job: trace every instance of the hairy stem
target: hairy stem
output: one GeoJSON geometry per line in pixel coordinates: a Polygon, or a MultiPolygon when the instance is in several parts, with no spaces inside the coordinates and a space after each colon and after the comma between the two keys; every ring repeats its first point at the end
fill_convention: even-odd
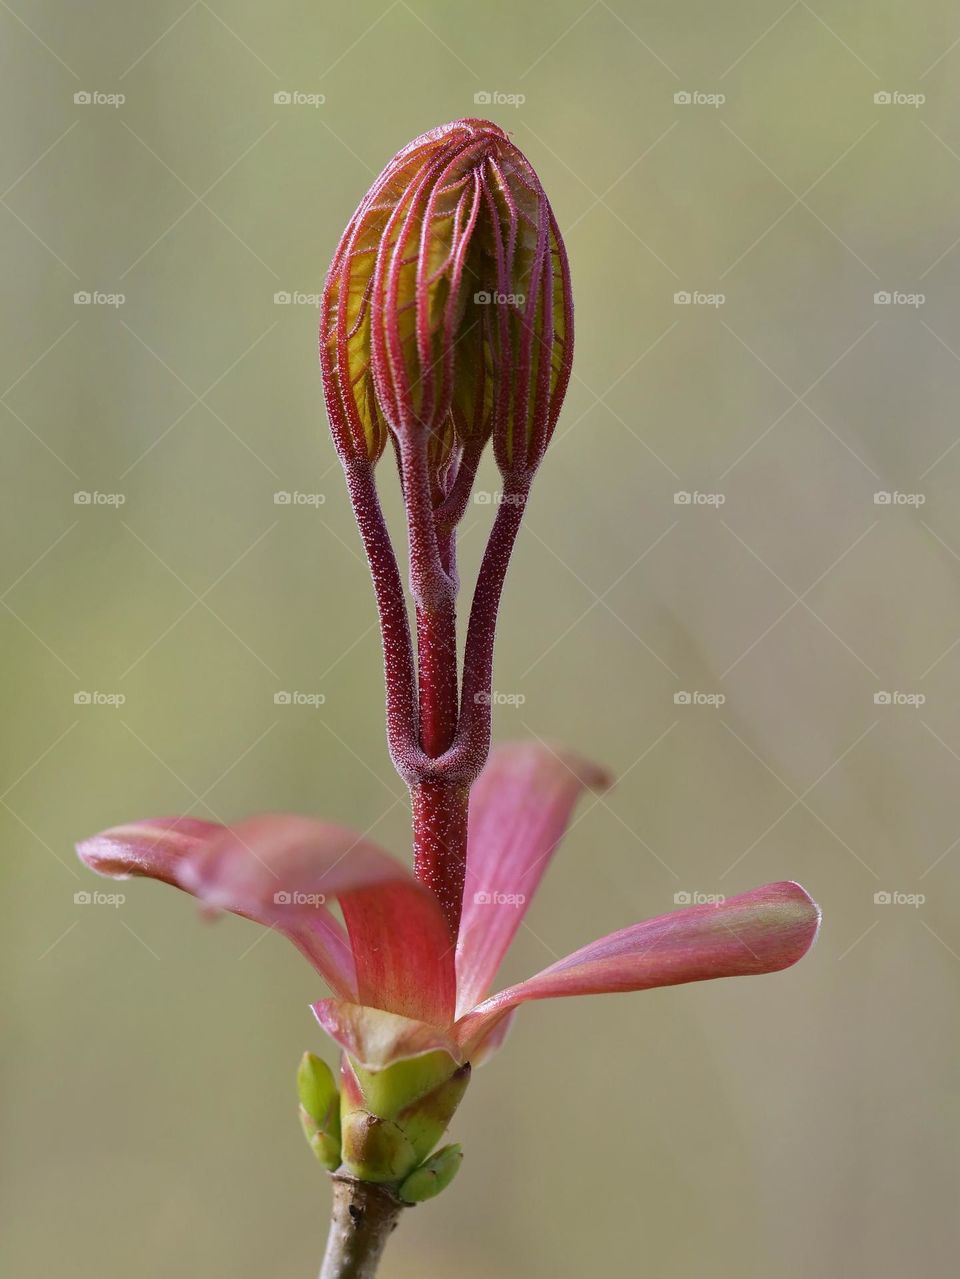
{"type": "Polygon", "coordinates": [[[465,648],[461,711],[453,754],[459,763],[479,771],[489,752],[491,712],[491,689],[496,625],[503,584],[528,497],[532,476],[506,480],[479,572],[472,602],[465,648]]]}
{"type": "Polygon", "coordinates": [[[400,471],[408,525],[411,592],[419,610],[445,607],[455,599],[455,585],[443,568],[434,517],[427,457],[428,439],[419,436],[413,439],[402,439],[398,446],[400,471]]]}
{"type": "Polygon", "coordinates": [[[417,608],[417,634],[419,711],[420,743],[426,755],[434,758],[444,753],[452,743],[457,725],[459,705],[456,622],[455,607],[452,600],[436,608],[417,608]]]}
{"type": "Polygon", "coordinates": [[[444,912],[452,937],[456,938],[459,929],[466,868],[469,785],[445,780],[429,780],[411,786],[414,840],[414,868],[417,879],[431,889],[444,912]]]}
{"type": "Polygon", "coordinates": [[[411,589],[416,606],[419,745],[419,775],[411,779],[414,843],[414,867],[417,878],[432,890],[444,911],[452,937],[456,937],[460,918],[466,859],[467,792],[463,786],[432,776],[431,762],[446,754],[455,737],[459,712],[459,689],[456,620],[456,572],[453,528],[437,530],[426,464],[426,441],[415,439],[400,444],[399,455],[409,531],[411,589]]]}
{"type": "Polygon", "coordinates": [[[318,1279],[372,1279],[375,1275],[388,1238],[396,1227],[403,1205],[388,1189],[378,1185],[335,1174],[332,1178],[333,1190],[332,1216],[324,1259],[318,1279]]]}
{"type": "Polygon", "coordinates": [[[419,735],[416,704],[416,685],[410,631],[403,585],[373,479],[372,467],[366,461],[345,465],[349,493],[373,579],[379,615],[385,670],[387,735],[391,756],[401,774],[417,750],[419,735]]]}
{"type": "MultiPolygon", "coordinates": [[[[479,774],[490,748],[491,689],[495,630],[503,584],[529,492],[531,476],[507,480],[479,572],[472,605],[466,641],[462,697],[458,715],[452,718],[457,733],[438,737],[436,744],[443,741],[446,779],[425,779],[411,787],[414,825],[415,872],[418,879],[432,889],[443,909],[454,938],[458,933],[466,870],[469,783],[479,774]]],[[[424,714],[424,671],[421,657],[421,718],[424,714]]],[[[426,738],[421,737],[428,754],[437,755],[427,748],[426,738]]],[[[444,729],[452,722],[449,718],[443,720],[444,729]]]]}

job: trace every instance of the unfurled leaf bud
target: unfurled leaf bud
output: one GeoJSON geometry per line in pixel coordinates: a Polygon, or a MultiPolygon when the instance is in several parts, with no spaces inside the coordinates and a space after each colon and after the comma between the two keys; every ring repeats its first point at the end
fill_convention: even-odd
{"type": "Polygon", "coordinates": [[[325,1061],[311,1052],[305,1052],[298,1067],[297,1080],[299,1100],[306,1111],[318,1123],[325,1122],[332,1107],[339,1102],[339,1094],[333,1073],[325,1061]]]}
{"type": "Polygon", "coordinates": [[[356,1095],[370,1111],[384,1117],[394,1117],[412,1103],[432,1092],[458,1073],[458,1065],[445,1050],[436,1050],[416,1056],[402,1058],[386,1068],[377,1070],[366,1068],[350,1058],[341,1072],[345,1092],[351,1096],[356,1095]]]}
{"type": "Polygon", "coordinates": [[[451,1144],[438,1151],[412,1172],[402,1183],[399,1189],[400,1198],[411,1204],[423,1202],[436,1196],[450,1184],[459,1170],[463,1157],[461,1147],[457,1144],[451,1144]]]}
{"type": "Polygon", "coordinates": [[[405,1176],[418,1162],[418,1157],[398,1124],[358,1108],[345,1112],[342,1121],[342,1165],[349,1173],[360,1180],[380,1183],[397,1181],[405,1176]]]}
{"type": "Polygon", "coordinates": [[[497,460],[505,474],[528,474],[537,467],[553,430],[569,378],[573,343],[573,317],[568,265],[558,227],[535,171],[503,130],[488,121],[465,119],[432,130],[415,139],[386,166],[354,214],[333,260],[324,294],[320,347],[326,399],[335,441],[343,461],[379,459],[391,430],[399,442],[426,434],[430,441],[429,467],[434,488],[443,492],[445,471],[462,448],[479,449],[492,434],[497,460]]]}
{"type": "Polygon", "coordinates": [[[325,1130],[318,1125],[301,1105],[299,1112],[302,1129],[309,1145],[319,1162],[330,1171],[336,1170],[341,1165],[341,1143],[338,1118],[336,1134],[325,1130]]]}
{"type": "Polygon", "coordinates": [[[418,1161],[423,1159],[433,1148],[443,1135],[466,1090],[471,1075],[471,1068],[468,1063],[455,1072],[453,1076],[431,1092],[401,1110],[395,1119],[410,1142],[418,1161]]]}
{"type": "Polygon", "coordinates": [[[382,1071],[369,1071],[345,1056],[341,1073],[342,1167],[359,1179],[380,1182],[394,1182],[409,1175],[425,1158],[441,1138],[466,1089],[470,1076],[470,1064],[458,1067],[444,1051],[398,1062],[382,1071]]]}
{"type": "Polygon", "coordinates": [[[300,1104],[299,1113],[302,1127],[307,1140],[320,1162],[333,1171],[341,1162],[340,1149],[340,1097],[332,1072],[324,1060],[307,1051],[301,1060],[297,1077],[300,1104]]]}

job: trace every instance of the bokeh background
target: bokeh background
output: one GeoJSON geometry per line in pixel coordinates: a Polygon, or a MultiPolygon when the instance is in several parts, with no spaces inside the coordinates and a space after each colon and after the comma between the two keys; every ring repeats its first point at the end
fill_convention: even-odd
{"type": "MultiPolygon", "coordinates": [[[[820,1277],[951,1273],[957,1256],[960,696],[960,310],[960,27],[951,4],[613,1],[452,5],[439,0],[112,2],[0,0],[3,117],[2,570],[2,1144],[5,1172],[0,1270],[10,1276],[310,1275],[320,1260],[329,1192],[297,1129],[291,1074],[304,1047],[332,1054],[306,1008],[322,992],[291,947],[235,918],[204,925],[186,897],[134,882],[119,907],[74,901],[103,885],[74,861],[72,840],[125,818],[175,811],[228,820],[263,808],[308,811],[360,827],[406,856],[406,800],[386,754],[373,600],[321,407],[312,301],[343,225],[381,164],[418,131],[460,115],[487,114],[512,131],[547,185],[574,263],[579,348],[568,402],[533,496],[505,596],[496,673],[496,736],[559,739],[611,765],[621,785],[584,806],[504,969],[515,980],[600,934],[673,908],[677,894],[727,894],[782,877],[799,878],[824,905],[819,945],[795,971],[773,977],[529,1007],[519,1015],[508,1049],[478,1076],[452,1129],[467,1153],[456,1187],[403,1222],[384,1276],[820,1277]],[[274,704],[282,691],[315,694],[316,706],[274,704]],[[277,505],[275,492],[321,496],[277,505]]],[[[469,512],[462,553],[467,585],[493,508],[480,501],[469,512]]]]}

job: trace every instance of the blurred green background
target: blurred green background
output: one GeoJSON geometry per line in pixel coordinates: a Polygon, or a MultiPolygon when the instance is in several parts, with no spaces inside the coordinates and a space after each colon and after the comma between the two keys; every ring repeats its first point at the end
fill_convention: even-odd
{"type": "MultiPolygon", "coordinates": [[[[384,749],[380,661],[372,597],[322,409],[311,303],[343,226],[377,170],[417,132],[460,115],[487,114],[512,131],[547,186],[573,261],[579,348],[567,405],[537,484],[505,595],[495,687],[524,701],[497,709],[496,735],[558,738],[609,764],[624,780],[608,797],[588,803],[521,931],[503,978],[516,980],[604,932],[673,908],[676,894],[730,893],[783,876],[800,879],[825,907],[819,945],[797,970],[774,977],[533,1006],[520,1013],[506,1051],[478,1076],[452,1129],[467,1155],[455,1188],[405,1220],[387,1255],[385,1279],[421,1276],[895,1277],[951,1273],[957,1252],[960,672],[958,389],[960,385],[960,29],[951,4],[573,2],[453,5],[434,0],[359,3],[15,0],[0,4],[3,122],[3,627],[0,952],[4,979],[0,1101],[5,1177],[0,1272],[12,1276],[311,1275],[320,1259],[329,1195],[295,1122],[293,1071],[304,1047],[331,1054],[306,1006],[323,992],[292,948],[236,918],[205,926],[187,898],[149,883],[127,884],[121,907],[74,903],[74,894],[105,888],[74,861],[72,840],[124,819],[175,811],[228,820],[262,809],[306,810],[366,829],[401,856],[409,847],[405,798],[384,749]],[[274,704],[278,690],[323,694],[318,707],[274,704]],[[279,492],[323,495],[312,503],[275,504],[279,492]],[[325,95],[320,106],[274,94],[325,95]]],[[[462,565],[468,586],[492,508],[479,502],[468,515],[462,565]]]]}

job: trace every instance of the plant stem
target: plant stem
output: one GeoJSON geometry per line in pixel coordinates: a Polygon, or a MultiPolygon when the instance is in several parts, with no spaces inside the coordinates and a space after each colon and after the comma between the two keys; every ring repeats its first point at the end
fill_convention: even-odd
{"type": "Polygon", "coordinates": [[[324,1259],[318,1279],[374,1279],[388,1237],[396,1227],[403,1204],[385,1187],[334,1173],[332,1177],[333,1191],[332,1216],[324,1259]]]}
{"type": "Polygon", "coordinates": [[[427,466],[427,439],[416,437],[401,440],[398,451],[409,532],[411,592],[416,606],[419,770],[409,779],[413,813],[415,875],[420,882],[432,889],[444,912],[453,939],[458,932],[465,875],[468,791],[461,782],[439,776],[429,765],[449,751],[457,729],[459,702],[456,614],[456,572],[453,528],[445,526],[441,534],[436,527],[427,466]]]}
{"type": "Polygon", "coordinates": [[[414,841],[414,865],[417,879],[431,889],[441,905],[453,938],[458,935],[466,870],[468,808],[469,786],[460,782],[429,780],[413,785],[411,789],[414,841]]]}
{"type": "Polygon", "coordinates": [[[420,744],[427,756],[435,758],[444,753],[452,743],[457,725],[459,702],[456,619],[455,605],[452,599],[435,608],[418,608],[416,616],[417,637],[420,744]]]}
{"type": "Polygon", "coordinates": [[[452,753],[461,764],[480,768],[488,755],[490,740],[492,671],[497,618],[502,590],[513,547],[521,524],[532,479],[531,475],[507,479],[477,578],[468,625],[464,659],[463,686],[458,730],[452,753]]]}
{"type": "Polygon", "coordinates": [[[370,464],[365,462],[345,464],[349,493],[373,579],[379,616],[385,668],[387,735],[391,756],[401,773],[416,752],[418,741],[415,676],[410,632],[404,591],[390,537],[381,509],[370,464]]]}
{"type": "MultiPolygon", "coordinates": [[[[430,888],[441,904],[453,937],[457,935],[460,919],[466,862],[468,788],[463,783],[422,777],[411,785],[415,873],[418,880],[430,888]]],[[[457,660],[456,614],[452,600],[447,607],[417,610],[420,741],[424,754],[434,760],[446,752],[452,743],[457,726],[459,699],[457,660]]]]}
{"type": "Polygon", "coordinates": [[[399,462],[408,529],[409,560],[411,593],[418,609],[432,610],[446,607],[455,600],[455,585],[444,569],[435,525],[428,468],[427,441],[425,435],[401,440],[398,445],[399,462]]]}

